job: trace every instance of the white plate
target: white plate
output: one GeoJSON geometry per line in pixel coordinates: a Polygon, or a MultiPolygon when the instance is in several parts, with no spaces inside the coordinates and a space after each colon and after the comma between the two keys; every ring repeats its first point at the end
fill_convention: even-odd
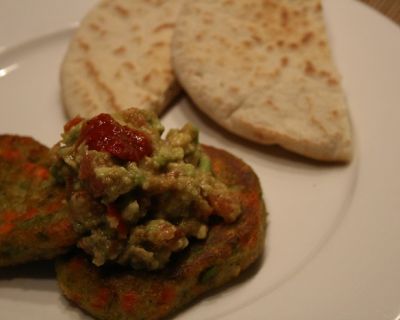
{"type": "MultiPolygon", "coordinates": [[[[295,319],[299,320],[318,319],[334,320],[343,319],[395,319],[400,309],[400,244],[398,231],[400,224],[400,168],[399,120],[400,116],[400,31],[397,26],[358,2],[346,0],[326,0],[325,4],[326,16],[335,58],[341,71],[351,107],[351,112],[357,143],[356,157],[349,166],[316,165],[275,148],[255,146],[225,133],[183,101],[178,108],[171,108],[165,115],[163,120],[167,127],[177,127],[188,121],[195,123],[202,131],[201,140],[206,143],[224,147],[250,163],[261,179],[268,209],[270,213],[266,253],[262,261],[236,283],[221,290],[180,313],[176,319],[295,319]]],[[[77,22],[93,4],[94,0],[0,0],[0,133],[14,133],[30,135],[49,146],[57,141],[65,118],[59,98],[58,71],[69,39],[77,22]]],[[[51,263],[41,263],[0,271],[0,319],[91,319],[63,299],[57,288],[51,263]]]]}

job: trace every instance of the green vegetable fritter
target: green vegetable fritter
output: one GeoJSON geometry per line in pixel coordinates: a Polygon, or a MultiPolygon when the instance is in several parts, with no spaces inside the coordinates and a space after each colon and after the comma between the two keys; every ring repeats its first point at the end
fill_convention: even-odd
{"type": "Polygon", "coordinates": [[[27,261],[51,258],[65,252],[67,248],[75,244],[77,239],[70,220],[68,213],[65,189],[56,185],[55,181],[49,171],[51,160],[48,148],[40,144],[31,138],[11,135],[0,135],[0,266],[19,264],[27,261]]]}
{"type": "Polygon", "coordinates": [[[163,128],[155,114],[137,109],[130,109],[114,115],[101,114],[91,119],[74,118],[65,125],[62,141],[49,150],[31,138],[0,134],[0,267],[40,259],[48,259],[64,253],[76,245],[75,249],[57,260],[56,267],[58,283],[66,297],[97,318],[112,320],[158,320],[178,310],[205,292],[222,285],[236,277],[253,263],[263,252],[266,226],[266,212],[258,179],[250,167],[228,152],[199,144],[197,130],[190,125],[170,131],[163,137],[163,128]]]}
{"type": "Polygon", "coordinates": [[[226,223],[218,219],[210,224],[207,239],[194,242],[183,251],[164,269],[155,271],[139,271],[115,266],[97,267],[91,263],[89,258],[80,252],[58,259],[56,269],[59,286],[67,298],[97,318],[112,320],[137,320],[141,319],[152,320],[160,319],[178,310],[206,291],[218,287],[236,277],[259,257],[263,252],[266,221],[266,212],[258,179],[250,167],[237,158],[224,151],[210,147],[202,147],[211,160],[211,170],[231,189],[236,190],[238,199],[242,205],[242,214],[234,223],[226,223]]]}

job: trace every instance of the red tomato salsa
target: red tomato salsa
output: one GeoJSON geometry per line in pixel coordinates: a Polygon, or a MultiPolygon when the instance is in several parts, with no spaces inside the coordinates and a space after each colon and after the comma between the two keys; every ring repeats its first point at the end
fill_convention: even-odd
{"type": "Polygon", "coordinates": [[[122,125],[117,122],[108,114],[103,113],[87,121],[81,132],[80,141],[85,141],[89,150],[93,150],[107,152],[120,159],[124,160],[137,162],[146,156],[152,155],[152,146],[150,140],[145,133],[122,125]]]}

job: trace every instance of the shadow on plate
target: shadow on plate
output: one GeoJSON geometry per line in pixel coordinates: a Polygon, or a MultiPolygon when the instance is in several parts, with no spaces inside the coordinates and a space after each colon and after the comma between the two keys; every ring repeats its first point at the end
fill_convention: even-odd
{"type": "Polygon", "coordinates": [[[0,268],[0,285],[1,281],[17,279],[28,278],[38,280],[55,279],[54,263],[51,259],[47,261],[42,261],[32,262],[25,264],[17,266],[4,267],[0,268]]]}

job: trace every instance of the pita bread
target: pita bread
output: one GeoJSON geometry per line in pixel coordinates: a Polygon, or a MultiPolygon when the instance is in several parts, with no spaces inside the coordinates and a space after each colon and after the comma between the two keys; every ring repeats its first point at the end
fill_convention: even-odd
{"type": "Polygon", "coordinates": [[[188,0],[184,6],[176,26],[172,46],[173,66],[180,83],[199,107],[219,124],[238,135],[263,144],[278,144],[287,149],[314,159],[330,161],[349,161],[352,156],[352,135],[345,96],[340,83],[340,78],[331,55],[320,0],[188,0]]]}
{"type": "Polygon", "coordinates": [[[63,103],[67,113],[71,117],[78,115],[90,117],[101,112],[114,112],[131,107],[147,109],[160,113],[179,91],[177,82],[172,71],[170,45],[173,31],[178,14],[184,0],[104,0],[89,12],[82,22],[71,42],[61,68],[61,87],[63,103]]]}

